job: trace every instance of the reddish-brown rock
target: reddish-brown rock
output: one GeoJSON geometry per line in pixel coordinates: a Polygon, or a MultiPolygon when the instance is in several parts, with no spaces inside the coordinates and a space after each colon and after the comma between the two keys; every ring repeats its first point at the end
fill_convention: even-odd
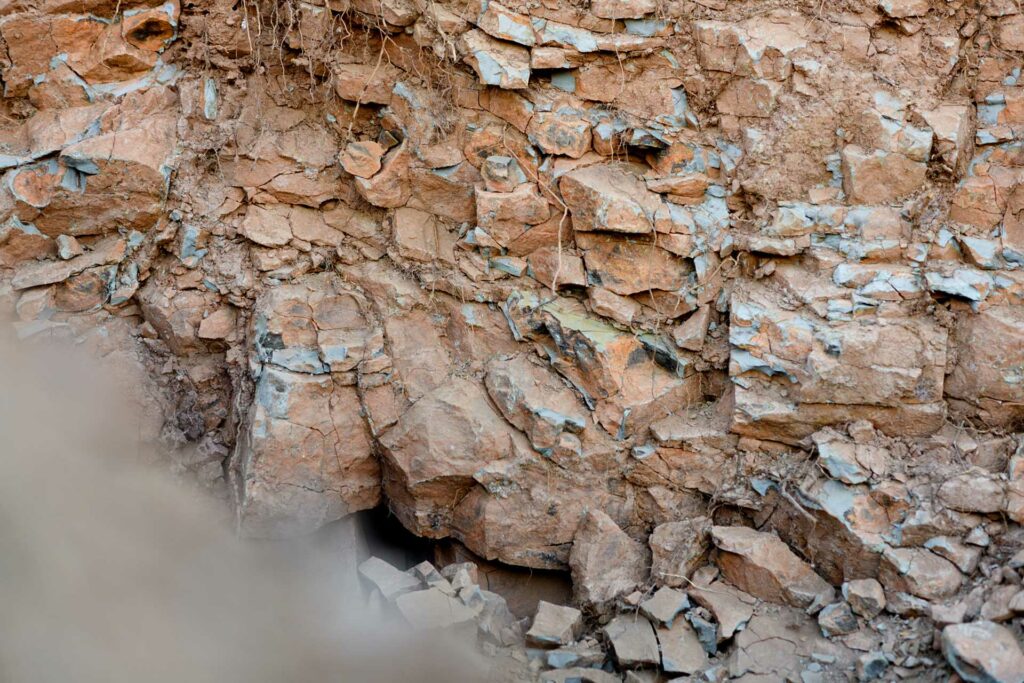
{"type": "Polygon", "coordinates": [[[815,573],[811,566],[799,558],[777,536],[745,527],[728,527],[716,526],[711,529],[712,540],[719,551],[717,562],[727,580],[738,588],[763,599],[805,608],[815,605],[822,606],[831,602],[834,597],[834,589],[815,573]]]}

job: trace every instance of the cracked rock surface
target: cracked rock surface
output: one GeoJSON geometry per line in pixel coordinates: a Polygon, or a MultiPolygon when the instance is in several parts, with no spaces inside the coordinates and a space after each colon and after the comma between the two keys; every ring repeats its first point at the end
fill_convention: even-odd
{"type": "Polygon", "coordinates": [[[32,345],[66,340],[91,350],[142,406],[141,441],[158,446],[173,471],[222,500],[246,537],[306,535],[358,511],[386,505],[408,530],[484,562],[571,573],[578,616],[545,608],[534,634],[491,592],[432,576],[388,602],[416,626],[447,610],[446,627],[485,641],[510,675],[543,680],[662,680],[680,674],[713,681],[887,679],[1021,681],[1024,489],[1024,10],[1013,0],[848,0],[837,3],[701,0],[436,0],[118,0],[13,2],[0,6],[0,315],[5,333],[32,345]]]}

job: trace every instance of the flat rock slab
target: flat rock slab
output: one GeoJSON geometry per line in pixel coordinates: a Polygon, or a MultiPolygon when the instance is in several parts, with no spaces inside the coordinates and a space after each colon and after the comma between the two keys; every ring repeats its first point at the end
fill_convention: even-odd
{"type": "Polygon", "coordinates": [[[718,564],[727,580],[742,590],[771,602],[783,603],[802,608],[815,604],[824,605],[833,601],[835,592],[831,585],[815,573],[811,566],[794,554],[786,544],[773,534],[761,532],[745,527],[714,526],[712,530],[713,541],[719,550],[718,564]]]}
{"type": "Polygon", "coordinates": [[[611,644],[617,661],[621,667],[652,665],[657,666],[661,660],[658,643],[653,626],[645,618],[634,616],[618,616],[610,622],[604,629],[605,634],[611,644]]]}
{"type": "Polygon", "coordinates": [[[399,570],[380,558],[371,557],[359,565],[359,573],[377,589],[388,600],[394,600],[397,596],[407,592],[419,589],[422,582],[417,578],[405,572],[399,570]]]}
{"type": "Polygon", "coordinates": [[[688,592],[695,602],[710,611],[719,625],[718,637],[720,641],[730,638],[739,630],[743,628],[753,615],[757,599],[748,594],[720,581],[716,581],[705,586],[692,586],[688,592]]]}
{"type": "Polygon", "coordinates": [[[527,638],[532,642],[544,646],[551,646],[566,645],[577,640],[582,630],[582,613],[577,609],[571,607],[552,604],[544,601],[540,601],[533,624],[527,634],[527,638]]]}
{"type": "Polygon", "coordinates": [[[658,628],[657,636],[661,651],[662,669],[667,673],[691,674],[702,670],[708,665],[708,656],[693,627],[683,619],[679,619],[669,628],[658,628]]]}
{"type": "Polygon", "coordinates": [[[662,587],[655,592],[653,596],[640,605],[641,612],[653,622],[658,623],[671,627],[677,615],[689,606],[689,601],[686,593],[667,587],[662,587]]]}
{"type": "Polygon", "coordinates": [[[473,625],[474,633],[476,612],[457,599],[435,588],[401,594],[395,601],[396,606],[407,622],[417,630],[441,629],[469,624],[473,625]]]}

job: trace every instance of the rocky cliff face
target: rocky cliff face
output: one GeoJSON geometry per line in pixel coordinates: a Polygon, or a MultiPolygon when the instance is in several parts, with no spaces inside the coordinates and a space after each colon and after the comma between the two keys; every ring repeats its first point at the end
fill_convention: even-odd
{"type": "Polygon", "coordinates": [[[831,600],[822,587],[878,577],[901,614],[929,613],[929,601],[953,600],[1022,546],[1024,455],[1018,448],[1024,405],[1024,15],[1012,0],[798,2],[699,0],[544,0],[528,3],[398,0],[169,0],[7,0],[0,7],[3,124],[0,134],[0,300],[21,339],[68,338],[95,348],[147,407],[142,438],[162,442],[177,464],[232,502],[243,534],[297,535],[383,502],[420,537],[454,539],[483,558],[531,568],[573,569],[579,595],[608,599],[645,582],[681,586],[715,546],[729,583],[802,608],[831,600]],[[756,579],[788,556],[734,532],[710,534],[714,523],[773,531],[814,566],[812,590],[756,579]],[[610,589],[600,565],[631,562],[610,589]]]}

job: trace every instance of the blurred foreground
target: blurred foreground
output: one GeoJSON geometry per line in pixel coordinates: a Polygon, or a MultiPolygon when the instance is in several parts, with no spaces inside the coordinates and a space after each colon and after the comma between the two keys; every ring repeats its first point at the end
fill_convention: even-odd
{"type": "Polygon", "coordinates": [[[166,475],[138,441],[134,411],[121,388],[111,385],[88,358],[68,350],[28,353],[0,345],[0,605],[0,680],[7,682],[136,682],[425,681],[472,681],[484,678],[482,666],[468,645],[438,640],[440,636],[414,636],[365,607],[356,578],[352,527],[339,525],[316,537],[270,544],[253,544],[234,537],[224,511],[166,475]]]}

